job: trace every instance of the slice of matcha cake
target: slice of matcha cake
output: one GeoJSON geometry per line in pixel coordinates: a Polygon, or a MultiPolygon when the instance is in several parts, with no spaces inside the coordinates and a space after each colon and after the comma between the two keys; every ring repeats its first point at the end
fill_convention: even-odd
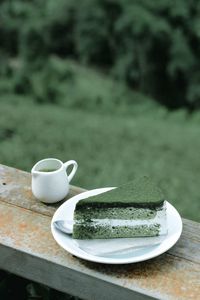
{"type": "Polygon", "coordinates": [[[145,176],[134,181],[121,186],[98,195],[89,197],[78,202],[75,208],[74,215],[73,238],[80,239],[92,239],[123,238],[151,236],[156,236],[167,233],[166,218],[166,206],[164,196],[162,192],[149,177],[145,176]]]}

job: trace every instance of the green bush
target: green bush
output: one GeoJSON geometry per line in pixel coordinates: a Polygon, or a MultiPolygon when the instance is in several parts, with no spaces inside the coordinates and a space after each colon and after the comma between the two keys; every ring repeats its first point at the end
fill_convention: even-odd
{"type": "MultiPolygon", "coordinates": [[[[28,68],[27,65],[20,64],[12,70],[10,77],[0,80],[0,94],[4,95],[10,95],[14,94],[18,95],[18,99],[31,96],[35,103],[43,104],[48,103],[55,104],[67,108],[73,108],[102,113],[136,114],[145,111],[150,111],[158,105],[149,97],[143,95],[143,94],[132,91],[123,84],[84,66],[81,66],[75,62],[70,60],[62,59],[56,56],[49,56],[44,65],[37,70],[28,68]]],[[[13,96],[7,97],[8,101],[12,101],[13,96]]]]}
{"type": "MultiPolygon", "coordinates": [[[[200,104],[199,72],[200,60],[198,53],[200,48],[199,35],[199,22],[200,12],[198,0],[191,1],[181,0],[173,2],[166,0],[161,2],[141,0],[134,1],[128,0],[86,0],[79,3],[71,0],[61,0],[57,1],[49,0],[40,1],[36,0],[29,2],[21,0],[10,1],[2,0],[0,6],[0,17],[2,21],[0,31],[2,42],[1,54],[10,57],[17,56],[28,64],[28,68],[38,69],[47,62],[49,55],[58,55],[64,58],[69,57],[97,67],[104,71],[108,72],[118,80],[122,80],[137,90],[152,96],[169,107],[175,108],[187,106],[191,109],[199,108],[200,104]]],[[[1,65],[1,69],[6,68],[1,65]]]]}

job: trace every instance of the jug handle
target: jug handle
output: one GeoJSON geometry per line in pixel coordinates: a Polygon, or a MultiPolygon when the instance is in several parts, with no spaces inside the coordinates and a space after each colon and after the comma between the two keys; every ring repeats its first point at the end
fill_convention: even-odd
{"type": "Polygon", "coordinates": [[[73,168],[71,172],[68,176],[68,181],[70,182],[74,176],[77,170],[78,166],[77,162],[73,160],[70,160],[68,161],[63,164],[67,172],[67,168],[71,165],[73,165],[73,168]]]}

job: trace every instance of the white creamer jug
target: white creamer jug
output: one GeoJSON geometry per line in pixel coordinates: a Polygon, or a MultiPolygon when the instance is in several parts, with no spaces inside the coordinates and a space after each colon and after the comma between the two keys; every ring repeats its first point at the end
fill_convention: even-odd
{"type": "Polygon", "coordinates": [[[32,177],[32,191],[35,197],[39,200],[45,203],[53,203],[57,202],[61,200],[68,194],[69,188],[69,183],[72,179],[76,172],[78,165],[76,161],[70,160],[64,163],[58,159],[52,158],[46,158],[36,163],[33,167],[31,171],[32,177]],[[69,175],[67,175],[67,168],[73,164],[73,169],[69,175]]]}

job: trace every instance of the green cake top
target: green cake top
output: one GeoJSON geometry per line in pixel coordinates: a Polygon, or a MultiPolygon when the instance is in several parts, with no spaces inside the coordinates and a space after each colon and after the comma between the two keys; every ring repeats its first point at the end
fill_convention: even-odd
{"type": "Polygon", "coordinates": [[[117,188],[101,194],[94,196],[89,197],[78,202],[77,204],[77,208],[83,208],[86,206],[104,207],[123,206],[149,207],[158,207],[162,205],[164,201],[164,196],[162,192],[152,180],[149,177],[145,176],[131,182],[124,184],[117,188]]]}

